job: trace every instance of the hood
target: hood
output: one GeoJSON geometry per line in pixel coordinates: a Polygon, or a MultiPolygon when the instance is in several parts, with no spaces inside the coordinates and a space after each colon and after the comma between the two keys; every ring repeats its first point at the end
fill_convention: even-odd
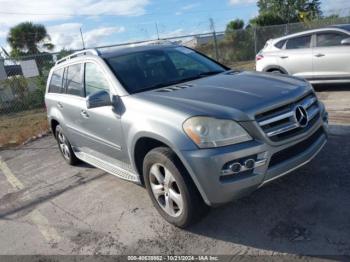
{"type": "Polygon", "coordinates": [[[206,115],[220,117],[229,117],[238,121],[243,121],[254,120],[255,114],[287,103],[293,101],[311,91],[311,87],[303,80],[293,77],[265,73],[245,72],[236,72],[230,71],[223,73],[180,84],[138,94],[139,97],[177,110],[181,110],[191,115],[206,115]]]}

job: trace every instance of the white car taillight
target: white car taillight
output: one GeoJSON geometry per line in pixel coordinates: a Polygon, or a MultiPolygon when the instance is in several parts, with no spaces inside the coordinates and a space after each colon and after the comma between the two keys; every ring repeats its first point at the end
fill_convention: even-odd
{"type": "Polygon", "coordinates": [[[264,58],[264,56],[262,55],[258,55],[260,54],[256,55],[256,61],[258,61],[264,58]]]}

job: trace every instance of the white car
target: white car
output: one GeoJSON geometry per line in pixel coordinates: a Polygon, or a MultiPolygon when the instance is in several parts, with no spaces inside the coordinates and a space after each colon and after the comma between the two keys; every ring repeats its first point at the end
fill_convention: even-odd
{"type": "Polygon", "coordinates": [[[287,74],[303,78],[315,84],[322,83],[350,83],[350,24],[345,25],[336,25],[325,28],[307,31],[302,32],[267,41],[264,48],[256,55],[256,71],[279,73],[287,74]]]}

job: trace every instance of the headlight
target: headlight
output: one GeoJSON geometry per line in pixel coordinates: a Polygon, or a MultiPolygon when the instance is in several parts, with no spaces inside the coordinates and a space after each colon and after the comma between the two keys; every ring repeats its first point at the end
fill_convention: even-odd
{"type": "Polygon", "coordinates": [[[252,140],[249,134],[237,123],[231,120],[225,120],[208,117],[197,116],[199,117],[193,117],[186,120],[183,125],[184,132],[201,148],[217,147],[240,143],[247,141],[252,140]]]}

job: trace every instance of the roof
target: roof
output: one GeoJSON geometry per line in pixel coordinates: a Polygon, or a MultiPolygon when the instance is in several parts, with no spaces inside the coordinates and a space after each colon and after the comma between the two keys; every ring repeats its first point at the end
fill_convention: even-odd
{"type": "Polygon", "coordinates": [[[336,25],[330,26],[330,27],[342,29],[350,32],[350,24],[342,24],[340,25],[336,25]]]}
{"type": "Polygon", "coordinates": [[[116,56],[128,54],[138,52],[152,50],[161,50],[167,48],[171,48],[176,47],[176,45],[170,44],[150,44],[146,45],[134,45],[136,46],[131,45],[108,48],[107,50],[99,49],[99,51],[101,55],[100,56],[104,58],[108,58],[116,56]]]}
{"type": "Polygon", "coordinates": [[[332,25],[320,28],[310,30],[302,31],[295,33],[272,39],[272,40],[277,41],[287,39],[296,36],[300,36],[306,34],[314,33],[319,32],[321,32],[328,29],[337,29],[349,31],[350,34],[350,24],[343,24],[341,25],[332,25]]]}

